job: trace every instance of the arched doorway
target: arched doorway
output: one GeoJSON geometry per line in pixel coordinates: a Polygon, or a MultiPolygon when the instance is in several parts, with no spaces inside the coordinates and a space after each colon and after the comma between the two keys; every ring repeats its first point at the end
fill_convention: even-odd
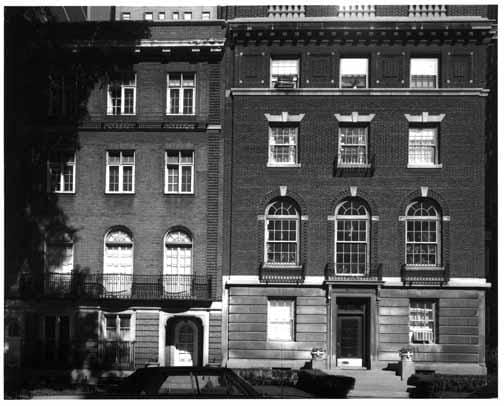
{"type": "Polygon", "coordinates": [[[166,346],[165,350],[167,365],[174,366],[198,366],[202,365],[202,327],[199,319],[190,317],[175,317],[168,320],[166,327],[166,346]]]}

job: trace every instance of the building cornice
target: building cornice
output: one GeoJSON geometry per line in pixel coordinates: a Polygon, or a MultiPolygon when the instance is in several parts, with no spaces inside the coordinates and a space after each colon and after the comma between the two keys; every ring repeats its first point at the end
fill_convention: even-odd
{"type": "Polygon", "coordinates": [[[484,97],[488,96],[489,89],[479,88],[459,88],[425,89],[403,88],[378,88],[356,89],[322,88],[303,88],[285,89],[263,88],[231,88],[230,92],[232,96],[411,96],[415,97],[420,96],[475,96],[484,97]]]}

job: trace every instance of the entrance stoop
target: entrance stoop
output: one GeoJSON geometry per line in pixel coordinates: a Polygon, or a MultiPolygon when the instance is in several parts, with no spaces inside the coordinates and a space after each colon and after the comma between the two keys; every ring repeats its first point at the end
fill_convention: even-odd
{"type": "Polygon", "coordinates": [[[348,393],[348,398],[408,398],[410,394],[406,391],[408,387],[405,381],[401,381],[401,377],[396,375],[394,371],[375,370],[371,370],[352,368],[334,368],[323,371],[329,374],[355,377],[355,386],[353,390],[348,393]]]}

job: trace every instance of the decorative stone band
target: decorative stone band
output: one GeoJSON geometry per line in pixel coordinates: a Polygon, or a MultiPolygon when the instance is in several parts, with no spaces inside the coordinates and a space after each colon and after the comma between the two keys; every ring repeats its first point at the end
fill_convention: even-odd
{"type": "Polygon", "coordinates": [[[487,97],[489,93],[489,89],[479,88],[438,88],[434,89],[408,88],[366,88],[350,89],[328,88],[294,88],[284,89],[262,88],[231,88],[231,95],[236,96],[271,96],[286,95],[291,96],[295,95],[316,96],[411,96],[415,97],[420,96],[474,96],[487,97]]]}
{"type": "MultiPolygon", "coordinates": [[[[443,288],[490,288],[491,284],[484,278],[450,278],[449,282],[443,285],[443,288]]],[[[259,275],[232,275],[223,277],[223,286],[250,285],[254,285],[265,286],[265,283],[259,281],[259,275]]],[[[325,280],[323,276],[306,276],[304,282],[296,284],[305,286],[310,285],[320,286],[324,285],[325,280]]],[[[404,285],[400,277],[383,277],[384,287],[403,287],[404,285]]]]}

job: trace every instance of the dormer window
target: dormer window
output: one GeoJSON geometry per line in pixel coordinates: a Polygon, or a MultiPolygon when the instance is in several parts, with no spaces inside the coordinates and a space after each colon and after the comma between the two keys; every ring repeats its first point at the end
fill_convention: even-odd
{"type": "Polygon", "coordinates": [[[340,61],[340,88],[368,88],[368,58],[342,58],[340,61]]]}
{"type": "Polygon", "coordinates": [[[297,88],[299,80],[299,59],[271,59],[271,87],[276,88],[297,88]]]}

